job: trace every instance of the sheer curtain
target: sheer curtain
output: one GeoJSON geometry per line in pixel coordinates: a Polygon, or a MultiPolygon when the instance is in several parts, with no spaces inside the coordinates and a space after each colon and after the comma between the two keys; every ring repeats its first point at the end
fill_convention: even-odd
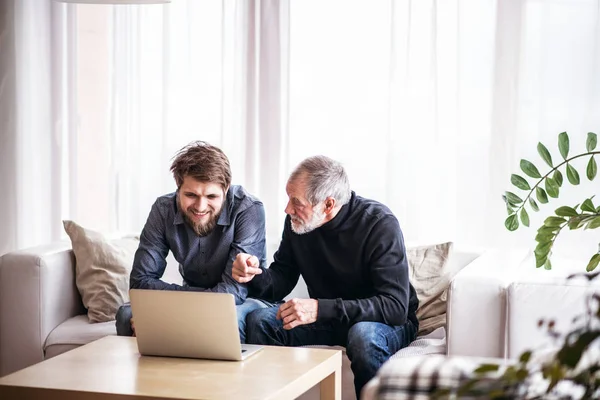
{"type": "Polygon", "coordinates": [[[73,104],[72,87],[68,74],[72,66],[71,45],[68,40],[68,34],[72,26],[72,16],[65,7],[49,1],[25,0],[7,0],[0,3],[0,101],[0,194],[0,254],[16,249],[49,242],[61,238],[61,215],[69,210],[72,195],[68,181],[69,175],[69,161],[68,152],[70,144],[67,133],[72,122],[67,109],[73,104]]]}
{"type": "MultiPolygon", "coordinates": [[[[363,0],[294,2],[290,15],[290,155],[288,169],[302,158],[315,153],[327,154],[345,163],[354,187],[359,194],[379,200],[390,206],[399,218],[407,240],[418,242],[453,240],[467,246],[535,245],[533,229],[508,233],[502,224],[507,215],[500,195],[511,188],[510,173],[519,173],[519,160],[525,157],[542,167],[535,146],[541,140],[557,156],[557,135],[565,130],[571,134],[571,149],[585,150],[585,134],[600,127],[598,68],[598,1],[527,0],[517,1],[434,0],[375,2],[363,0]]],[[[556,249],[593,251],[597,247],[598,235],[574,231],[565,233],[557,242],[556,249]]],[[[575,204],[597,192],[597,183],[585,182],[544,207],[545,214],[562,204],[575,204]]],[[[531,215],[533,227],[541,223],[540,213],[531,215]]]]}
{"type": "MultiPolygon", "coordinates": [[[[0,169],[0,253],[61,238],[61,219],[70,218],[93,230],[139,232],[155,197],[176,189],[168,170],[173,153],[191,140],[206,140],[224,149],[232,162],[234,183],[241,183],[264,201],[267,212],[267,235],[272,246],[278,242],[284,216],[286,176],[302,158],[323,153],[344,162],[356,193],[385,202],[398,215],[407,240],[422,242],[453,240],[467,246],[534,246],[532,229],[508,233],[502,224],[506,216],[501,194],[510,187],[510,174],[518,171],[520,157],[539,163],[535,145],[540,140],[558,157],[556,139],[559,132],[570,132],[572,151],[583,150],[586,132],[596,130],[600,122],[599,42],[598,0],[526,0],[388,0],[306,0],[294,2],[271,0],[177,0],[168,5],[123,6],[58,4],[48,0],[2,1],[0,77],[0,169]]],[[[555,249],[587,251],[598,243],[597,235],[575,231],[562,234],[555,249]]],[[[584,180],[581,185],[543,208],[548,211],[558,204],[575,204],[597,192],[597,186],[584,180]]],[[[540,213],[531,215],[531,226],[541,223],[540,213]]]]}

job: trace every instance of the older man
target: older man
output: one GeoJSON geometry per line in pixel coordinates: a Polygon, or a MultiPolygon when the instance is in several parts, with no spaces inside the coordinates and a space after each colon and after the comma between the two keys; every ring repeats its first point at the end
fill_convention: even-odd
{"type": "MultiPolygon", "coordinates": [[[[245,322],[247,314],[254,309],[267,306],[262,301],[247,298],[248,291],[245,284],[241,284],[232,279],[232,262],[238,253],[253,253],[265,263],[265,216],[263,204],[240,186],[231,185],[231,172],[228,158],[220,149],[199,140],[181,149],[174,158],[171,168],[177,187],[177,191],[158,198],[153,205],[141,235],[140,244],[135,256],[130,278],[130,287],[146,289],[221,292],[233,294],[237,305],[238,321],[241,341],[245,342],[245,322]],[[179,270],[183,278],[183,285],[170,284],[160,280],[166,268],[166,258],[170,250],[179,264],[179,270]]],[[[128,303],[118,310],[116,321],[118,335],[132,335],[131,308],[128,303]]]]}
{"type": "Polygon", "coordinates": [[[346,173],[340,163],[323,156],[305,159],[291,174],[286,187],[289,200],[285,210],[287,214],[282,239],[270,268],[264,269],[255,255],[239,253],[233,265],[233,277],[240,283],[249,282],[250,295],[272,301],[279,301],[291,292],[301,275],[305,279],[310,299],[291,299],[280,306],[256,310],[249,314],[246,322],[248,343],[290,346],[313,345],[345,345],[354,375],[357,399],[362,388],[390,356],[413,341],[419,328],[416,313],[418,302],[414,289],[410,283],[403,236],[397,219],[387,207],[378,202],[360,197],[351,191],[346,173]]]}

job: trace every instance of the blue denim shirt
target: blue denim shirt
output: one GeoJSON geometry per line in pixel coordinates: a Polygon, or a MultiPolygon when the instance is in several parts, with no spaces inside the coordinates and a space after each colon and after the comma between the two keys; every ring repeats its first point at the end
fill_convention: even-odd
{"type": "Polygon", "coordinates": [[[232,264],[237,254],[241,252],[256,255],[263,266],[266,261],[265,214],[262,202],[246,192],[242,186],[231,185],[223,203],[221,214],[213,231],[205,237],[200,237],[189,227],[177,205],[176,192],[159,197],[154,204],[141,234],[139,247],[136,252],[130,278],[130,288],[174,290],[224,292],[233,294],[237,304],[243,303],[247,295],[247,285],[237,283],[232,277],[232,264]],[[160,280],[166,268],[166,258],[170,250],[179,264],[179,270],[184,280],[184,286],[166,283],[160,280]]]}

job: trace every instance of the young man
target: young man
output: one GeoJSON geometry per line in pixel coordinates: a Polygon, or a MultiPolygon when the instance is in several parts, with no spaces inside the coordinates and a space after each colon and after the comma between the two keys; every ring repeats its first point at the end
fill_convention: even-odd
{"type": "MultiPolygon", "coordinates": [[[[232,279],[232,263],[238,253],[255,253],[262,263],[266,263],[265,216],[263,204],[240,186],[231,186],[231,172],[228,158],[220,149],[200,141],[189,144],[177,153],[170,168],[177,186],[177,192],[159,197],[153,205],[141,235],[139,248],[136,252],[130,278],[130,288],[147,289],[220,292],[234,294],[236,303],[241,342],[245,343],[245,319],[248,312],[266,306],[262,301],[247,298],[247,286],[232,279]],[[183,286],[167,283],[160,280],[166,268],[166,258],[170,250],[179,264],[179,270],[183,278],[183,286]]],[[[117,333],[121,335],[132,335],[131,318],[131,307],[127,304],[119,309],[116,319],[117,333]]]]}
{"type": "Polygon", "coordinates": [[[282,240],[269,269],[259,268],[262,264],[255,255],[239,253],[233,265],[233,276],[239,284],[249,282],[250,294],[271,301],[282,300],[295,286],[300,275],[304,278],[311,299],[294,298],[277,307],[266,308],[254,311],[247,318],[247,343],[291,346],[312,345],[345,345],[355,378],[355,391],[358,399],[362,388],[390,356],[413,341],[419,328],[416,313],[418,300],[409,279],[403,236],[396,218],[387,207],[375,201],[360,197],[351,191],[346,173],[340,163],[323,156],[305,159],[291,174],[286,187],[289,200],[285,211],[288,215],[285,222],[282,240]]]}

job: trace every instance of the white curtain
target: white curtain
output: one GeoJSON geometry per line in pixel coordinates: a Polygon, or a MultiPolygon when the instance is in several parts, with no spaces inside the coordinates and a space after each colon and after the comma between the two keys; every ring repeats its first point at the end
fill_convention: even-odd
{"type": "MultiPolygon", "coordinates": [[[[242,184],[266,203],[269,244],[278,243],[284,216],[286,175],[305,156],[324,153],[345,163],[356,193],[385,202],[398,216],[408,241],[454,240],[464,246],[534,246],[532,229],[508,233],[502,224],[506,216],[501,194],[511,189],[510,174],[519,172],[519,158],[527,158],[543,168],[535,148],[540,140],[558,157],[556,138],[562,130],[570,133],[572,152],[585,149],[585,134],[600,127],[599,34],[598,0],[443,0],[306,0],[294,2],[270,0],[174,1],[170,4],[137,6],[59,5],[51,1],[15,0],[2,3],[1,109],[0,252],[61,237],[60,219],[71,218],[90,228],[105,231],[140,231],[154,198],[176,189],[168,170],[173,153],[191,140],[206,140],[224,149],[232,163],[234,183],[242,184]]],[[[597,192],[597,181],[564,191],[560,198],[543,207],[545,214],[562,204],[575,204],[597,192]]],[[[566,232],[556,245],[558,249],[589,251],[599,240],[588,232],[566,232]]],[[[530,213],[532,226],[541,224],[541,214],[530,213]]]]}
{"type": "Polygon", "coordinates": [[[65,7],[49,1],[27,0],[7,0],[0,3],[0,194],[0,254],[12,250],[50,242],[61,237],[61,214],[69,211],[71,194],[68,183],[69,145],[67,132],[71,123],[67,110],[72,104],[71,87],[67,75],[72,64],[67,39],[72,20],[65,7]]]}
{"type": "MultiPolygon", "coordinates": [[[[543,167],[535,147],[540,140],[558,157],[557,136],[562,131],[570,132],[572,153],[585,150],[586,133],[600,128],[598,65],[599,14],[598,1],[526,0],[517,1],[445,0],[399,0],[386,2],[318,0],[293,2],[290,14],[290,165],[309,155],[321,152],[341,160],[347,166],[353,187],[363,196],[375,198],[390,206],[400,220],[406,238],[413,243],[453,240],[464,246],[535,246],[533,229],[508,233],[503,222],[507,215],[500,195],[511,189],[510,173],[519,173],[519,159],[526,158],[543,167]]],[[[563,233],[556,244],[556,250],[595,252],[599,235],[576,231],[563,233]]],[[[560,198],[542,207],[545,216],[560,205],[577,203],[598,192],[598,181],[563,190],[560,198]]],[[[530,213],[532,227],[540,226],[542,213],[530,213]]],[[[583,178],[585,164],[576,164],[583,178]]]]}

